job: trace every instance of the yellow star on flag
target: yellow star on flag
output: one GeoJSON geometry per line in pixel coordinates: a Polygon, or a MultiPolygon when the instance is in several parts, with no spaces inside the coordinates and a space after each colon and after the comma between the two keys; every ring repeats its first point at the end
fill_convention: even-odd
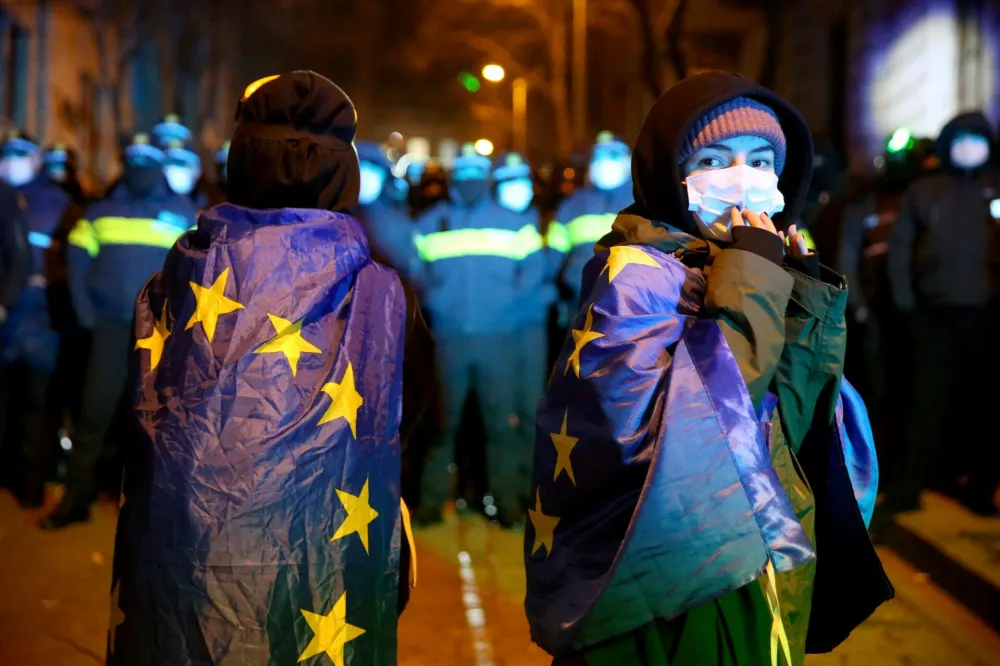
{"type": "Polygon", "coordinates": [[[321,425],[343,417],[348,423],[351,429],[352,435],[356,438],[356,427],[358,410],[363,404],[363,397],[356,391],[352,364],[349,362],[341,383],[332,382],[325,384],[322,389],[333,401],[317,425],[321,425]]]}
{"type": "Polygon", "coordinates": [[[568,373],[570,366],[574,369],[576,376],[580,378],[580,355],[584,346],[590,342],[604,337],[603,334],[591,330],[593,325],[593,305],[591,305],[587,312],[584,330],[571,330],[575,347],[573,352],[567,360],[565,368],[564,374],[568,373]]]}
{"type": "Polygon", "coordinates": [[[660,269],[660,265],[644,251],[640,248],[635,246],[620,245],[611,247],[608,261],[602,273],[606,270],[609,271],[609,283],[613,282],[626,266],[630,264],[647,266],[660,269]]]}
{"type": "Polygon", "coordinates": [[[359,495],[355,496],[337,488],[336,492],[348,515],[331,540],[335,541],[354,533],[358,534],[367,554],[369,550],[368,527],[379,515],[377,511],[370,506],[369,499],[369,487],[367,478],[359,495]]]}
{"type": "Polygon", "coordinates": [[[116,628],[125,622],[125,614],[121,611],[119,602],[120,590],[120,581],[113,586],[110,607],[110,615],[109,630],[110,634],[109,649],[113,655],[115,648],[116,628]]]}
{"type": "Polygon", "coordinates": [[[226,268],[210,287],[205,287],[193,282],[189,283],[196,297],[196,308],[184,330],[192,329],[197,322],[202,323],[209,342],[213,341],[219,316],[231,313],[239,309],[243,309],[244,305],[228,298],[224,294],[228,279],[230,269],[226,268]]]}
{"type": "Polygon", "coordinates": [[[277,335],[261,345],[254,353],[258,354],[273,353],[283,353],[290,365],[293,378],[297,373],[297,367],[301,353],[309,353],[313,354],[322,353],[322,350],[303,339],[301,331],[304,319],[294,323],[272,314],[267,313],[272,325],[276,331],[277,335]]]}
{"type": "Polygon", "coordinates": [[[170,332],[167,327],[167,304],[165,300],[163,305],[161,317],[160,321],[154,321],[153,331],[149,337],[137,340],[135,350],[146,349],[150,351],[150,371],[156,369],[161,359],[165,341],[170,336],[170,332]]]}
{"type": "Polygon", "coordinates": [[[576,485],[575,477],[571,462],[571,453],[578,442],[579,438],[571,437],[567,435],[568,413],[566,409],[560,433],[550,433],[550,437],[557,452],[557,458],[553,480],[556,481],[562,471],[565,471],[574,485],[576,485]]]}
{"type": "Polygon", "coordinates": [[[534,528],[535,533],[532,554],[533,557],[543,545],[546,549],[546,559],[552,554],[554,540],[554,531],[561,519],[553,516],[547,516],[543,512],[540,496],[540,489],[536,489],[536,508],[528,511],[530,520],[534,528]]]}
{"type": "Polygon", "coordinates": [[[302,614],[314,633],[312,640],[300,656],[298,662],[303,661],[319,654],[326,653],[335,666],[344,666],[344,649],[346,644],[364,634],[365,630],[348,623],[346,618],[347,604],[346,590],[338,600],[329,614],[325,616],[301,609],[302,614]]]}

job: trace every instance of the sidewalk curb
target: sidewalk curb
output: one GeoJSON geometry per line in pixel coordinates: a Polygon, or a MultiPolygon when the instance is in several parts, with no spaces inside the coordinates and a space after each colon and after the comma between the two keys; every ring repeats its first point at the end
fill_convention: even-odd
{"type": "Polygon", "coordinates": [[[1000,590],[987,580],[948,556],[945,552],[928,539],[894,519],[886,528],[884,544],[891,548],[914,567],[928,574],[933,582],[956,599],[996,631],[1000,632],[1000,590]]]}

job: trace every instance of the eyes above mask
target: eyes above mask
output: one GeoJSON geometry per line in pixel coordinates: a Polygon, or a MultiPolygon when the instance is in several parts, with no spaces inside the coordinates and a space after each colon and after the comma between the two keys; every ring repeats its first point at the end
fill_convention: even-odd
{"type": "Polygon", "coordinates": [[[382,169],[367,163],[361,163],[360,168],[360,180],[359,203],[362,205],[368,205],[376,201],[381,195],[385,185],[387,173],[382,169]]]}
{"type": "Polygon", "coordinates": [[[188,195],[194,188],[196,177],[195,171],[183,166],[169,165],[163,168],[163,173],[171,190],[175,193],[181,195],[188,195]]]}
{"type": "Polygon", "coordinates": [[[0,159],[0,178],[13,187],[20,187],[32,181],[36,175],[37,171],[34,160],[30,157],[26,156],[13,156],[0,159]]]}
{"type": "Polygon", "coordinates": [[[990,144],[984,137],[976,136],[965,136],[952,142],[950,149],[951,160],[955,166],[965,169],[972,169],[981,166],[987,162],[990,156],[990,144]]]}
{"type": "Polygon", "coordinates": [[[693,212],[696,223],[703,238],[724,241],[731,241],[731,209],[748,210],[757,213],[765,213],[770,216],[784,210],[784,197],[778,189],[778,177],[770,171],[740,165],[723,169],[710,170],[688,177],[685,181],[688,194],[689,210],[693,212]]]}
{"type": "Polygon", "coordinates": [[[590,170],[590,178],[595,187],[602,190],[609,190],[617,188],[625,184],[629,180],[631,166],[629,158],[618,159],[606,158],[600,158],[591,163],[590,170]]]}
{"type": "Polygon", "coordinates": [[[527,180],[513,180],[498,184],[497,189],[497,198],[500,205],[509,210],[520,213],[528,209],[532,201],[534,194],[532,183],[527,180]]]}

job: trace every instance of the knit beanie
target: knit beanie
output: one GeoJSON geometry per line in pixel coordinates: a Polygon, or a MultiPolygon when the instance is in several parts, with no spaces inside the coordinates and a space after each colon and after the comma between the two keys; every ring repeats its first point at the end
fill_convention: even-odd
{"type": "Polygon", "coordinates": [[[754,136],[767,140],[775,151],[775,173],[780,176],[785,163],[787,146],[786,139],[776,115],[768,106],[747,97],[738,97],[714,108],[692,124],[677,156],[678,163],[682,163],[700,148],[718,143],[739,136],[754,136]]]}

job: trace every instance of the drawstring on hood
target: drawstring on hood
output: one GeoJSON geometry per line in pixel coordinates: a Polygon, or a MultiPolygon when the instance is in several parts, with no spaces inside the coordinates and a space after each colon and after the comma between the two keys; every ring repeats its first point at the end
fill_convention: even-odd
{"type": "Polygon", "coordinates": [[[692,235],[698,235],[696,223],[688,207],[687,189],[681,184],[684,178],[678,159],[688,143],[691,129],[711,111],[738,98],[747,98],[763,105],[772,111],[780,123],[787,145],[786,159],[780,175],[778,187],[786,200],[784,212],[775,215],[775,225],[781,230],[796,221],[804,204],[812,170],[813,150],[811,135],[805,122],[791,106],[772,92],[738,74],[720,71],[712,71],[696,75],[682,81],[662,95],[649,111],[637,137],[633,151],[632,167],[634,204],[623,212],[649,219],[659,226],[669,225],[692,235]]]}

